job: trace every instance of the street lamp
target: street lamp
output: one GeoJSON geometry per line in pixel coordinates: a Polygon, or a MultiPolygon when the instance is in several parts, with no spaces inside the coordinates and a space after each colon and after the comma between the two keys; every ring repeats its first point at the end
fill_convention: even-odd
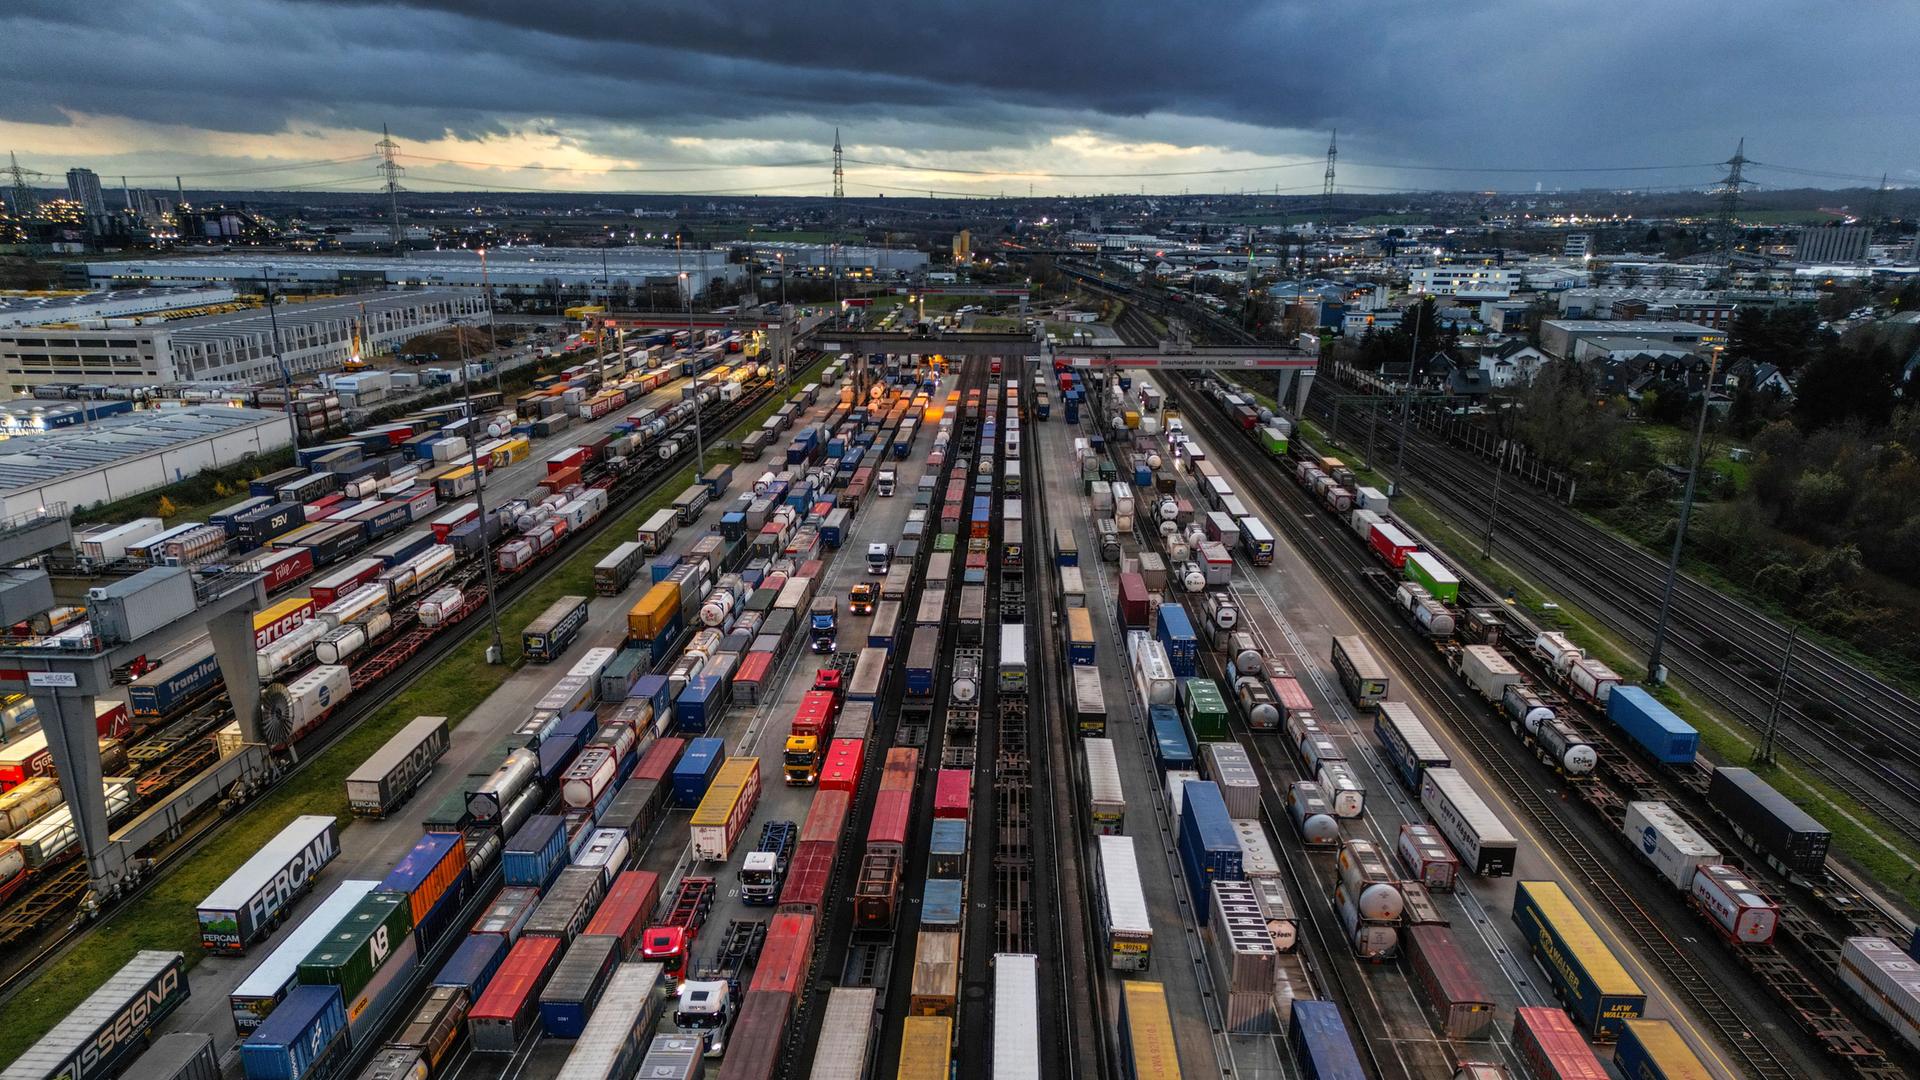
{"type": "MultiPolygon", "coordinates": [[[[470,467],[474,480],[474,494],[483,540],[490,539],[484,500],[484,480],[478,460],[479,422],[474,410],[471,395],[471,378],[461,325],[456,319],[454,325],[461,363],[460,374],[466,416],[470,467]]],[[[486,651],[487,663],[504,664],[504,650],[497,603],[493,556],[490,550],[483,550],[484,584],[491,630],[490,643],[486,651]]]]}
{"type": "MultiPolygon", "coordinates": [[[[697,381],[694,388],[693,401],[695,405],[694,422],[694,432],[696,444],[697,471],[704,475],[704,448],[702,422],[704,403],[701,398],[697,381]]],[[[680,285],[685,301],[687,317],[687,347],[689,352],[693,351],[695,343],[694,332],[692,295],[690,285],[690,275],[683,270],[679,273],[680,285]]],[[[696,369],[695,379],[699,375],[696,369]]]]}
{"type": "Polygon", "coordinates": [[[271,276],[275,269],[271,265],[263,267],[263,284],[270,321],[272,350],[281,375],[284,400],[283,406],[288,418],[293,450],[297,461],[300,449],[300,439],[291,386],[290,371],[282,353],[277,322],[277,310],[272,293],[271,276]]]}

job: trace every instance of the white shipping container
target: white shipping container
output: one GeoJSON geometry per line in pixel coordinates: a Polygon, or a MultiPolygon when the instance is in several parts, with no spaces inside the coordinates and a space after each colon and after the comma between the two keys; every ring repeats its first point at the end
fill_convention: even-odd
{"type": "Polygon", "coordinates": [[[1089,811],[1096,822],[1106,831],[1117,832],[1121,830],[1126,808],[1126,803],[1121,785],[1114,745],[1110,739],[1089,737],[1082,740],[1088,768],[1089,811]]]}
{"type": "Polygon", "coordinates": [[[1247,880],[1266,878],[1278,879],[1284,870],[1278,860],[1259,820],[1234,818],[1232,823],[1242,851],[1242,871],[1247,880]]]}
{"type": "Polygon", "coordinates": [[[1477,874],[1512,874],[1517,856],[1517,839],[1488,807],[1464,776],[1452,768],[1430,768],[1423,773],[1419,799],[1442,834],[1452,846],[1464,867],[1477,874]]]}
{"type": "Polygon", "coordinates": [[[1519,670],[1492,646],[1469,644],[1462,649],[1460,654],[1460,670],[1466,681],[1485,698],[1497,702],[1501,700],[1507,686],[1519,682],[1521,678],[1519,670]]]}
{"type": "Polygon", "coordinates": [[[1846,939],[1842,952],[1840,970],[1842,981],[1858,994],[1867,1006],[1914,1049],[1920,1049],[1920,962],[1906,953],[1895,943],[1885,938],[1855,937],[1846,939]]]}
{"type": "Polygon", "coordinates": [[[1184,786],[1189,782],[1198,782],[1201,778],[1199,772],[1192,770],[1167,770],[1166,781],[1172,818],[1176,832],[1183,809],[1183,796],[1184,786]]]}
{"type": "Polygon", "coordinates": [[[1652,863],[1656,870],[1677,890],[1690,890],[1697,870],[1703,865],[1720,862],[1720,853],[1703,839],[1696,831],[1664,802],[1628,802],[1622,830],[1627,839],[1652,863]]]}
{"type": "Polygon", "coordinates": [[[1205,744],[1211,778],[1219,787],[1230,816],[1236,819],[1252,819],[1258,817],[1260,810],[1261,786],[1246,749],[1236,742],[1210,742],[1205,744]]]}

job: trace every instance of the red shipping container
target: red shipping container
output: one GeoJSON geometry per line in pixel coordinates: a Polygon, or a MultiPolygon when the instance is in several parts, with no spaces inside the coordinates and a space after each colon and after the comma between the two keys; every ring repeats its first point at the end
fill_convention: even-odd
{"type": "Polygon", "coordinates": [[[810,735],[822,738],[826,736],[838,711],[838,699],[831,691],[808,691],[802,698],[791,725],[790,733],[794,735],[810,735]]]}
{"type": "Polygon", "coordinates": [[[592,451],[585,446],[576,446],[549,457],[546,462],[546,473],[550,477],[581,467],[590,460],[592,451]]]}
{"type": "Polygon", "coordinates": [[[1378,522],[1370,527],[1368,538],[1369,543],[1380,557],[1393,568],[1399,569],[1404,566],[1408,554],[1420,548],[1398,528],[1390,523],[1378,522]]]}
{"type": "Polygon", "coordinates": [[[522,936],[512,947],[502,964],[467,1015],[475,1050],[499,1052],[513,1052],[537,1016],[539,996],[559,959],[563,943],[560,938],[547,936],[522,936]]]}
{"type": "Polygon", "coordinates": [[[566,467],[558,471],[550,471],[543,484],[550,492],[557,493],[572,485],[580,484],[582,475],[582,470],[578,465],[566,467]]]}
{"type": "Polygon", "coordinates": [[[1276,678],[1271,681],[1276,700],[1281,705],[1283,718],[1295,712],[1311,712],[1313,708],[1312,701],[1298,681],[1292,678],[1276,678]]]}
{"type": "Polygon", "coordinates": [[[265,574],[264,586],[269,594],[286,587],[308,576],[314,569],[312,552],[305,548],[294,548],[277,551],[253,563],[251,568],[265,574]]]}
{"type": "Polygon", "coordinates": [[[824,563],[816,558],[801,563],[798,570],[798,576],[813,579],[819,579],[824,572],[824,563]]]}
{"type": "Polygon", "coordinates": [[[1449,929],[1443,926],[1427,924],[1411,926],[1406,931],[1409,965],[1413,979],[1442,1021],[1442,1028],[1450,1039],[1472,1040],[1486,1037],[1494,1022],[1494,1003],[1455,942],[1449,929]]]}
{"type": "Polygon", "coordinates": [[[4,749],[5,759],[0,761],[0,790],[6,790],[36,777],[53,776],[55,772],[52,756],[43,733],[37,733],[17,740],[4,749]]]}
{"type": "Polygon", "coordinates": [[[454,530],[460,526],[478,519],[479,514],[477,503],[467,503],[434,522],[431,526],[436,543],[446,543],[454,530]]]}
{"type": "Polygon", "coordinates": [[[652,920],[659,901],[659,877],[655,872],[644,870],[624,870],[617,876],[582,933],[586,935],[605,935],[619,939],[620,956],[624,959],[634,957],[640,934],[652,920]]]}
{"type": "Polygon", "coordinates": [[[779,910],[783,912],[804,912],[818,915],[824,912],[827,894],[831,887],[838,853],[838,838],[827,840],[802,840],[797,844],[787,877],[779,895],[779,910]]]}
{"type": "Polygon", "coordinates": [[[311,619],[317,609],[317,602],[310,596],[302,604],[292,607],[271,623],[265,626],[256,626],[254,632],[256,651],[262,650],[311,619]]]}
{"type": "Polygon", "coordinates": [[[937,773],[932,814],[937,819],[967,820],[970,816],[972,776],[969,769],[942,769],[937,773]]]}
{"type": "Polygon", "coordinates": [[[1150,623],[1148,593],[1143,577],[1137,572],[1124,572],[1119,575],[1119,617],[1124,627],[1128,629],[1147,629],[1150,623]]]}
{"type": "Polygon", "coordinates": [[[763,652],[749,652],[742,657],[732,677],[735,697],[743,705],[758,704],[760,691],[770,671],[774,654],[763,652]]]}
{"type": "Polygon", "coordinates": [[[877,794],[867,839],[868,853],[902,855],[911,814],[912,792],[882,791],[877,794]]]}
{"type": "Polygon", "coordinates": [[[1581,1032],[1561,1009],[1549,1007],[1521,1007],[1516,1010],[1512,1031],[1512,1044],[1532,1076],[1545,1080],[1609,1080],[1609,1076],[1581,1032]]]}
{"type": "Polygon", "coordinates": [[[97,735],[101,738],[122,739],[131,732],[131,722],[129,710],[125,703],[96,699],[95,704],[97,735]]]}
{"type": "Polygon", "coordinates": [[[776,1076],[787,1055],[785,1048],[786,1031],[794,997],[790,994],[767,991],[750,991],[745,996],[726,1047],[726,1053],[717,1073],[719,1080],[762,1080],[776,1076]]]}
{"type": "Polygon", "coordinates": [[[661,737],[653,742],[636,764],[630,775],[631,779],[661,781],[666,779],[685,747],[685,740],[678,737],[661,737]]]}
{"type": "Polygon", "coordinates": [[[360,586],[375,580],[386,569],[380,559],[365,558],[352,563],[322,581],[316,582],[309,588],[309,595],[322,607],[331,605],[360,586]]]}
{"type": "Polygon", "coordinates": [[[771,919],[763,948],[749,986],[749,991],[770,991],[796,995],[808,979],[813,953],[816,920],[812,914],[796,913],[777,913],[771,919]]]}
{"type": "MultiPolygon", "coordinates": [[[[829,791],[843,792],[850,796],[857,792],[864,764],[864,741],[857,739],[837,739],[830,743],[827,758],[817,785],[823,794],[829,791]]],[[[816,795],[816,804],[820,796],[816,795]]]]}

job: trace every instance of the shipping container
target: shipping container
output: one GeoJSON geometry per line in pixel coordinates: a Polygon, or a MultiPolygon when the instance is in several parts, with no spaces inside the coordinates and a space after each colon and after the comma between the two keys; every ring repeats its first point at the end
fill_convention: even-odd
{"type": "Polygon", "coordinates": [[[1624,1076],[1637,1080],[1711,1080],[1714,1075],[1694,1052],[1675,1026],[1664,1020],[1636,1019],[1625,1022],[1613,1055],[1615,1066],[1624,1076]]]}
{"type": "Polygon", "coordinates": [[[1512,915],[1541,969],[1557,989],[1560,1000],[1586,1036],[1604,1041],[1617,1038],[1624,1021],[1641,1016],[1647,996],[1558,884],[1549,881],[1519,881],[1512,915]]]}
{"type": "MultiPolygon", "coordinates": [[[[631,962],[618,964],[607,981],[600,1003],[584,1026],[558,1074],[570,1080],[624,1080],[659,1077],[663,1080],[686,1080],[687,1073],[653,1071],[658,1066],[648,1049],[673,1038],[664,1036],[656,1040],[653,1033],[659,1021],[665,998],[658,991],[662,973],[661,964],[631,962]]],[[[698,1054],[692,1075],[698,1077],[698,1054]]]]}
{"type": "Polygon", "coordinates": [[[1709,844],[1677,813],[1665,803],[1634,801],[1627,803],[1622,832],[1628,842],[1648,860],[1658,874],[1677,890],[1690,891],[1696,873],[1701,866],[1720,862],[1720,853],[1709,844]]]}
{"type": "Polygon", "coordinates": [[[1831,845],[1831,834],[1825,826],[1748,769],[1724,766],[1713,769],[1707,794],[1708,803],[1732,824],[1737,835],[1767,858],[1769,862],[1793,874],[1813,878],[1821,872],[1831,845]]]}
{"type": "Polygon", "coordinates": [[[461,942],[452,955],[434,976],[431,986],[457,988],[465,994],[465,1000],[470,1003],[482,993],[504,960],[509,947],[509,941],[505,935],[489,933],[470,933],[461,942]]]}
{"type": "Polygon", "coordinates": [[[1450,757],[1409,705],[1396,701],[1380,702],[1374,725],[1375,736],[1403,783],[1412,791],[1420,790],[1422,776],[1428,768],[1451,766],[1450,757]]]}
{"type": "Polygon", "coordinates": [[[538,998],[557,964],[566,942],[556,937],[525,935],[516,942],[489,985],[469,1011],[469,1029],[475,1051],[513,1053],[538,1018],[538,998]]]}
{"type": "Polygon", "coordinates": [[[534,663],[549,663],[555,660],[575,641],[588,618],[588,598],[581,596],[563,596],[552,603],[544,612],[528,625],[523,633],[523,647],[526,658],[534,663]]]}
{"type": "Polygon", "coordinates": [[[338,989],[331,986],[300,986],[291,991],[284,1002],[240,1044],[240,1057],[245,1080],[322,1080],[333,1075],[346,1057],[350,1046],[350,1023],[338,989]]]}
{"type": "Polygon", "coordinates": [[[1920,1050],[1920,960],[1903,951],[1894,941],[1878,937],[1848,937],[1843,944],[1839,969],[1840,980],[1858,996],[1864,1005],[1912,1050],[1920,1050]]]}
{"type": "Polygon", "coordinates": [[[1203,781],[1186,783],[1183,790],[1177,845],[1190,896],[1194,898],[1197,917],[1204,924],[1207,918],[1207,906],[1203,898],[1210,896],[1210,883],[1214,880],[1241,880],[1243,876],[1242,851],[1220,790],[1215,783],[1203,781]]]}
{"type": "Polygon", "coordinates": [[[1139,872],[1133,838],[1119,835],[1101,835],[1099,839],[1100,872],[1098,901],[1100,905],[1101,925],[1106,938],[1107,967],[1121,971],[1147,971],[1152,959],[1152,927],[1139,872]]]}
{"type": "Polygon", "coordinates": [[[1513,874],[1517,858],[1518,841],[1481,798],[1463,774],[1451,768],[1431,767],[1424,771],[1419,789],[1421,806],[1434,818],[1434,823],[1458,855],[1463,867],[1482,876],[1501,876],[1513,874]]]}
{"type": "Polygon", "coordinates": [[[545,892],[523,928],[522,941],[529,937],[539,936],[557,938],[564,945],[582,932],[605,893],[607,885],[606,877],[598,867],[569,866],[559,874],[545,892]]]}
{"type": "Polygon", "coordinates": [[[1640,686],[1615,686],[1605,699],[1607,718],[1661,763],[1687,764],[1693,761],[1698,752],[1699,739],[1697,731],[1640,686]]]}
{"type": "Polygon", "coordinates": [[[1163,984],[1149,980],[1131,979],[1120,982],[1120,1027],[1121,1063],[1132,1080],[1180,1080],[1182,1075],[1172,1021],[1163,984]]]}
{"type": "Polygon", "coordinates": [[[433,765],[445,752],[450,744],[450,733],[445,716],[418,716],[394,735],[345,780],[349,808],[357,815],[380,818],[400,805],[430,776],[433,765]]]}
{"type": "Polygon", "coordinates": [[[378,882],[369,880],[343,881],[314,906],[307,914],[228,995],[236,1032],[243,1036],[253,1031],[297,983],[298,968],[305,959],[355,907],[378,887],[378,882]]]}
{"type": "Polygon", "coordinates": [[[1515,1053],[1529,1070],[1528,1075],[1539,1080],[1612,1080],[1589,1045],[1586,1038],[1563,1011],[1553,1007],[1523,1007],[1515,1009],[1511,1040],[1515,1053]]]}
{"type": "Polygon", "coordinates": [[[338,831],[332,815],[304,815],[296,818],[252,855],[198,905],[197,912],[202,947],[209,952],[224,955],[243,955],[251,944],[275,930],[300,898],[304,897],[321,871],[340,853],[338,831]]]}
{"type": "Polygon", "coordinates": [[[596,937],[582,934],[569,945],[538,996],[540,1018],[545,1034],[553,1038],[576,1039],[583,1033],[590,1016],[598,1005],[622,953],[617,939],[606,936],[596,937]]]}
{"type": "Polygon", "coordinates": [[[143,950],[135,955],[10,1064],[4,1073],[8,1080],[45,1077],[84,1078],[111,1076],[146,1048],[148,1033],[190,996],[183,953],[143,950]]]}
{"type": "Polygon", "coordinates": [[[1409,970],[1412,979],[1440,1020],[1442,1032],[1451,1039],[1478,1040],[1492,1037],[1495,1004],[1447,928],[1439,925],[1413,925],[1406,928],[1405,939],[1409,970]]]}

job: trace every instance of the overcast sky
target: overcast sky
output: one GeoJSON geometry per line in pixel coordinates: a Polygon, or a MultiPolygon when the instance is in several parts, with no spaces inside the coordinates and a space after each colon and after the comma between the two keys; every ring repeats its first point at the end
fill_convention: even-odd
{"type": "Polygon", "coordinates": [[[902,3],[591,0],[425,0],[380,4],[308,0],[9,0],[0,7],[0,148],[60,180],[76,164],[143,186],[276,188],[373,190],[372,145],[389,125],[413,190],[540,189],[828,194],[833,129],[842,130],[849,196],[1154,191],[1320,191],[1329,129],[1339,129],[1341,190],[1702,186],[1743,135],[1756,161],[1847,176],[1817,176],[1762,166],[1748,174],[1768,186],[1847,186],[1855,174],[1920,184],[1920,66],[1912,59],[1920,9],[1906,3],[1830,4],[1751,0],[1736,7],[1665,0],[1497,3],[940,0],[902,3]]]}

